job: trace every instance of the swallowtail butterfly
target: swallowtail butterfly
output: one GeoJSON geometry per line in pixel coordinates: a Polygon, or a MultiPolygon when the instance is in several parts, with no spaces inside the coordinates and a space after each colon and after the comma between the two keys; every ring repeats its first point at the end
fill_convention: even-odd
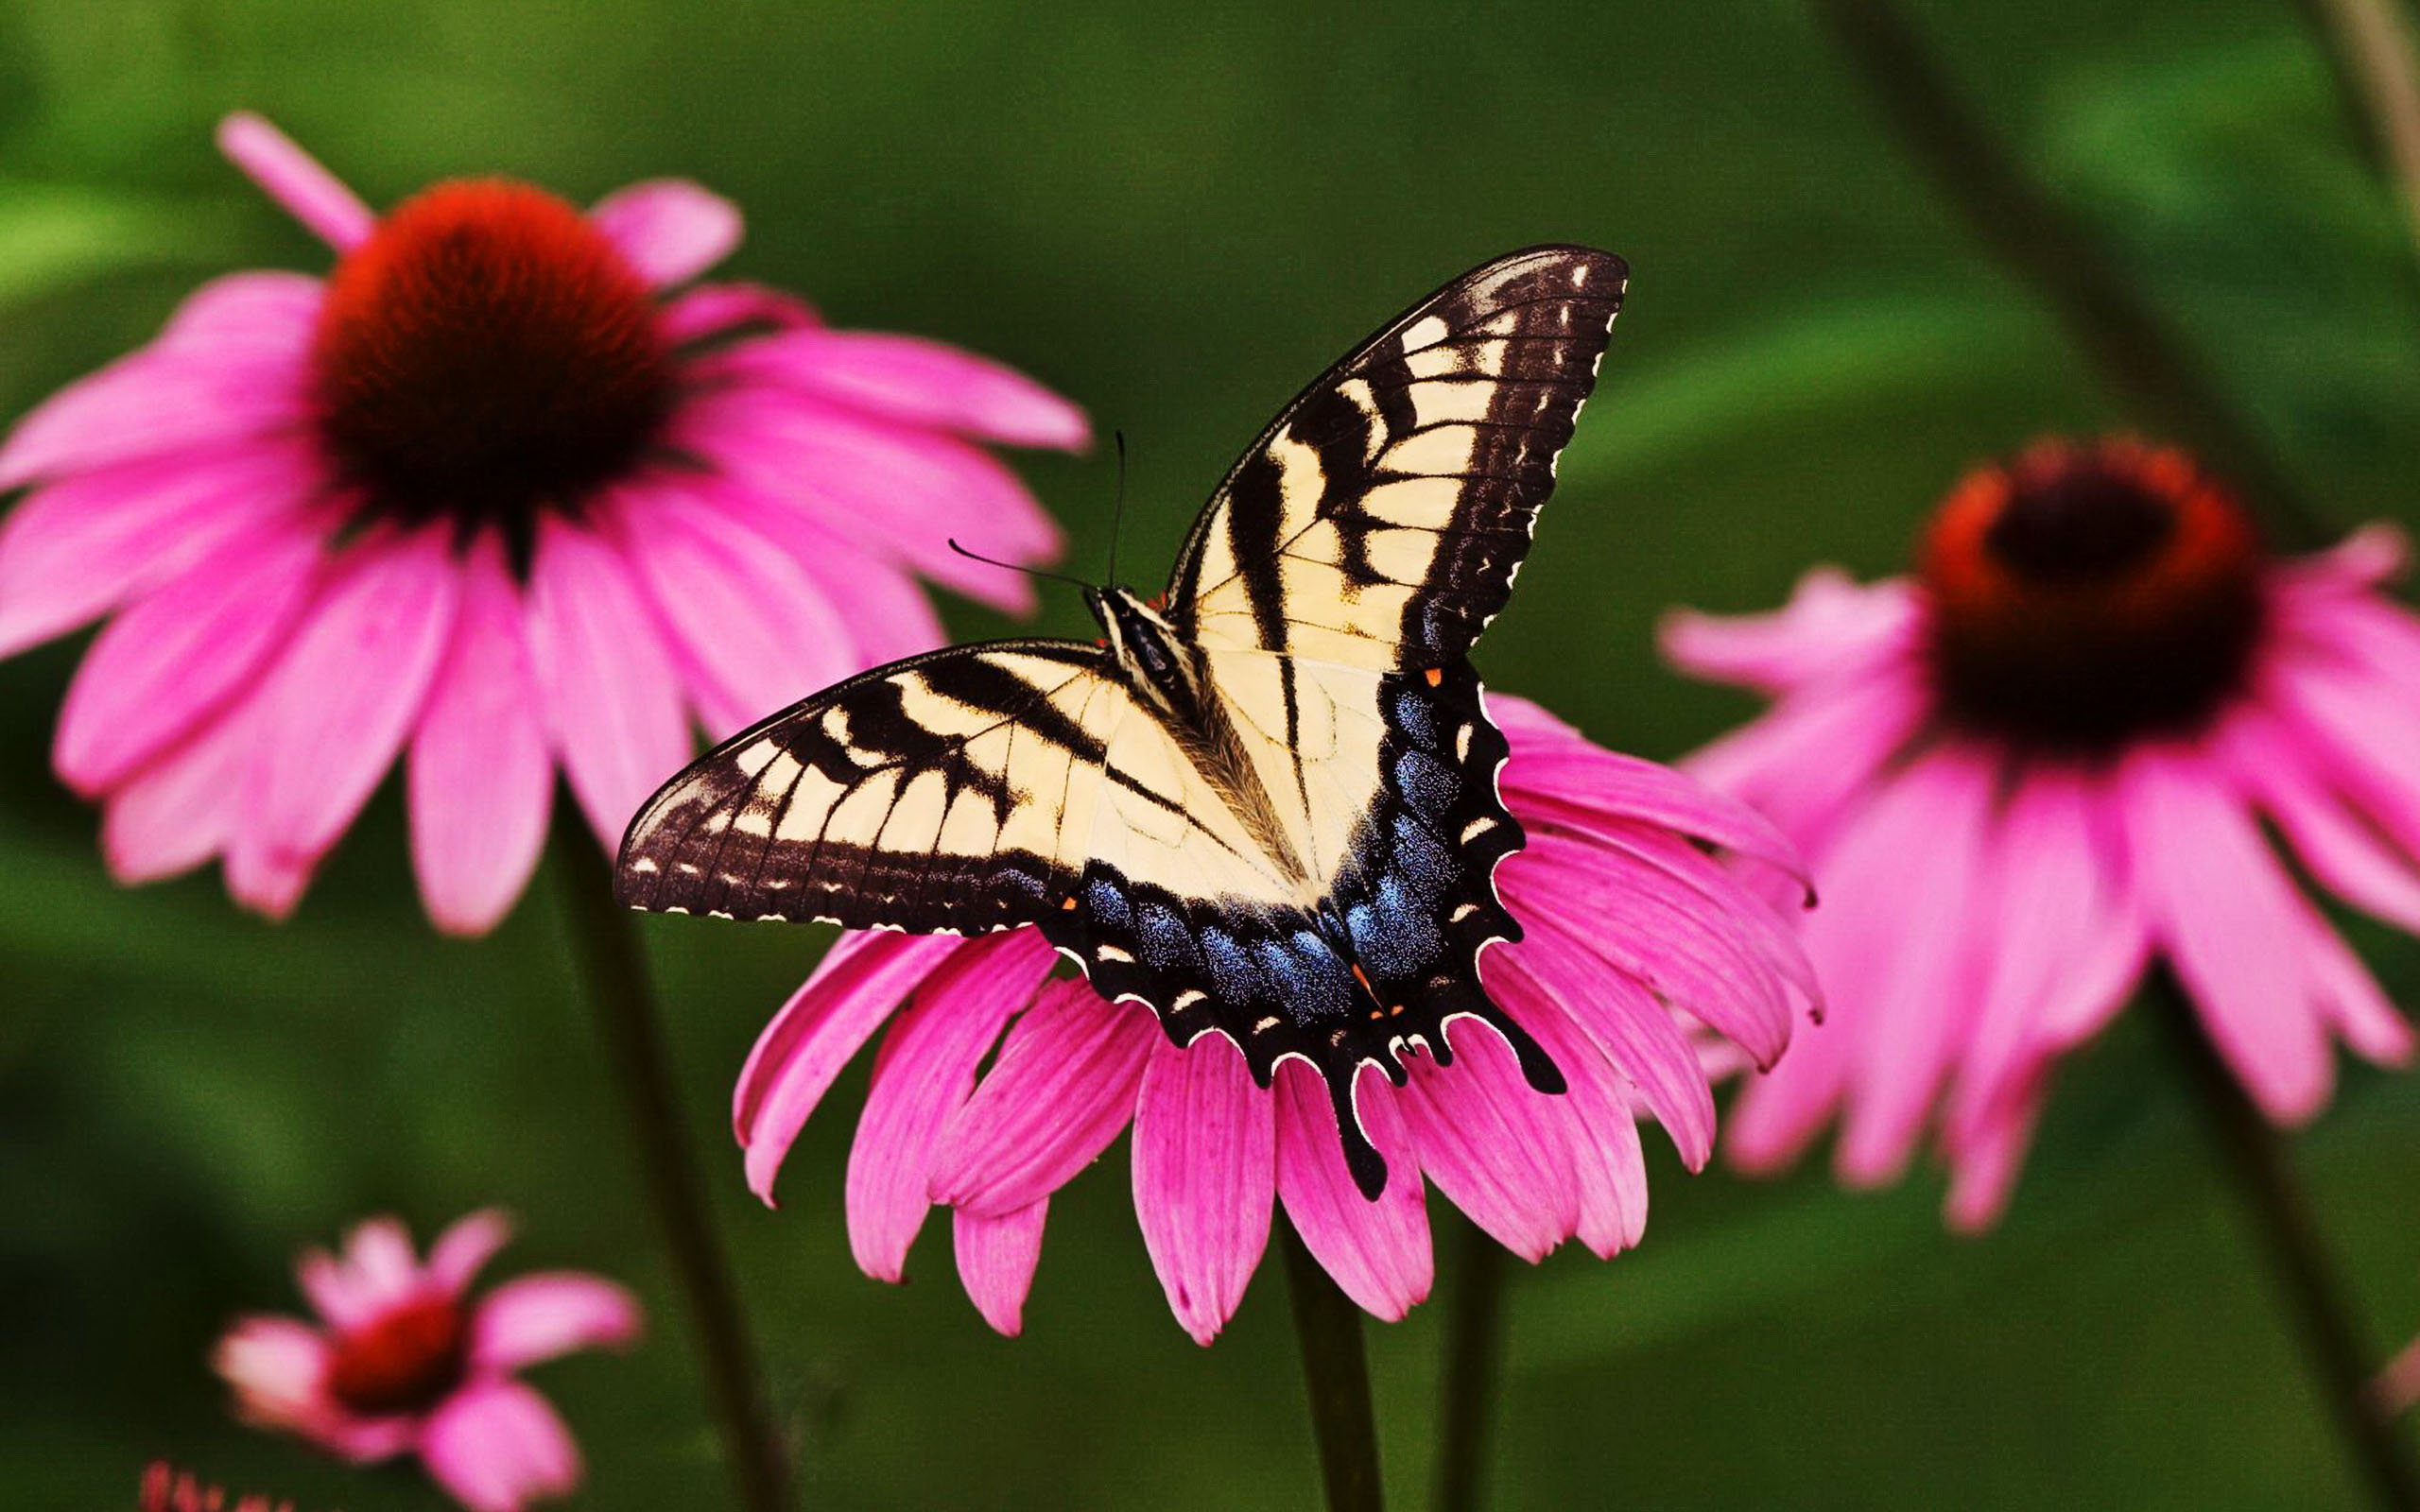
{"type": "Polygon", "coordinates": [[[1508,1040],[1532,1087],[1560,1092],[1563,1077],[1542,1049],[1481,990],[1478,954],[1521,931],[1496,897],[1492,872],[1524,839],[1496,789],[1508,744],[1488,717],[1467,652],[1507,597],[1609,335],[1628,271],[1616,255],[1551,245],[1490,261],[1417,303],[1302,391],[1243,455],[1198,518],[1162,601],[1115,586],[1086,592],[1104,641],[1014,640],[941,649],[853,677],[733,737],[662,787],[631,823],[617,866],[617,895],[638,909],[971,935],[1032,924],[1110,1000],[1145,1004],[1177,1043],[1224,1033],[1264,1087],[1289,1056],[1315,1067],[1331,1090],[1349,1168],[1367,1195],[1383,1191],[1386,1166],[1355,1116],[1354,1084],[1365,1064],[1402,1083],[1410,1048],[1448,1062],[1447,1021],[1477,1017],[1508,1040]]]}

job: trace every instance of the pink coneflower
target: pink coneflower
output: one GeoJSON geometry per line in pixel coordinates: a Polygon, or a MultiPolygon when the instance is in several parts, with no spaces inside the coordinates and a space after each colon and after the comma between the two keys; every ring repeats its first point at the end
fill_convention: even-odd
{"type": "Polygon", "coordinates": [[[258,1314],[239,1319],[216,1348],[213,1367],[233,1386],[238,1415],[259,1427],[292,1433],[352,1461],[372,1462],[415,1452],[439,1485],[473,1512],[506,1512],[572,1490],[581,1476],[579,1456],[567,1430],[544,1400],[516,1378],[523,1368],[576,1349],[625,1346],[638,1335],[641,1314],[628,1291],[601,1278],[571,1272],[527,1274],[474,1299],[468,1290],[476,1273],[510,1235],[507,1221],[495,1211],[482,1211],[459,1220],[441,1235],[422,1263],[402,1224],[383,1217],[356,1227],[341,1258],[313,1249],[300,1260],[298,1278],[320,1322],[258,1314]]]}
{"type": "Polygon", "coordinates": [[[45,402],[0,447],[0,490],[30,490],[0,533],[0,655],[113,614],[84,660],[62,709],[53,758],[62,782],[106,806],[103,850],[121,880],[154,880],[220,856],[233,896],[282,917],[402,749],[421,894],[441,928],[473,934],[493,926],[525,886],[544,836],[555,763],[609,843],[657,780],[690,755],[692,718],[723,732],[798,691],[941,639],[916,574],[1011,610],[1028,607],[1022,576],[981,571],[945,549],[953,533],[1012,563],[1054,556],[1059,534],[1016,478],[977,441],[1076,448],[1087,435],[1081,412],[1021,375],[952,348],[900,335],[830,330],[795,299],[745,284],[683,285],[730,251],[741,233],[735,207],[691,183],[655,180],[614,193],[585,214],[541,189],[498,179],[438,183],[379,217],[265,121],[237,114],[219,132],[227,155],[339,254],[329,279],[267,271],[224,277],[191,296],[154,343],[45,402]]]}
{"type": "Polygon", "coordinates": [[[139,1487],[138,1512],[294,1512],[293,1503],[287,1501],[273,1502],[264,1495],[249,1494],[231,1500],[223,1488],[204,1483],[189,1472],[180,1472],[167,1463],[156,1462],[147,1468],[139,1487]]]}
{"type": "Polygon", "coordinates": [[[1772,711],[1699,755],[1690,769],[1768,815],[1809,854],[1826,903],[1806,925],[1831,1020],[1741,1097],[1730,1148],[1751,1167],[1789,1160],[1839,1112],[1839,1172],[1858,1185],[1893,1179],[1936,1115],[1953,1175],[1948,1215],[1962,1228],[1990,1225],[2005,1205],[2056,1060],[2105,1026],[2154,963],[2173,971],[2218,1054],[2270,1120],[2291,1125],[2314,1115],[2331,1095],[2333,1040],[2381,1064],[2405,1061],[2412,1032],[2297,884],[2262,827],[2272,824],[2318,885],[2407,930],[2420,922],[2420,622],[2377,591],[2404,561],[2400,538],[2377,528],[2308,560],[2271,559],[2239,505],[2181,453],[2121,439],[2085,445],[2049,441],[1965,480],[1942,506],[1920,549],[1918,577],[1860,587],[1827,569],[1809,574],[1786,610],[1738,620],[1676,615],[1666,645],[1684,668],[1774,695],[1772,711]]]}
{"type": "Polygon", "coordinates": [[[1699,847],[1711,844],[1795,875],[1794,853],[1760,818],[1666,768],[1599,748],[1533,705],[1498,696],[1489,704],[1512,744],[1500,786],[1529,842],[1496,872],[1502,897],[1528,935],[1483,956],[1487,990],[1552,1056],[1570,1090],[1556,1097],[1532,1091],[1502,1039],[1472,1019],[1455,1024],[1449,1069],[1415,1052],[1404,1090],[1365,1070],[1357,1090],[1367,1131],[1393,1174],[1376,1201],[1365,1200],[1345,1164],[1329,1093],[1306,1066],[1286,1063],[1270,1091],[1255,1088],[1235,1045],[1216,1034],[1178,1049],[1144,1006],[1104,1002],[1083,980],[1053,977],[1054,954],[1031,927],[975,939],[874,932],[845,936],[761,1036],[736,1088],[735,1116],[751,1185],[767,1201],[793,1140],[843,1065],[889,1020],[847,1172],[846,1203],[853,1252],[869,1276],[895,1281],[931,1204],[952,1208],[959,1274],[980,1314],[1003,1333],[1018,1332],[1050,1197],[1132,1124],[1133,1196],[1145,1241],[1179,1323],[1206,1345],[1234,1313],[1261,1257],[1275,1198],[1343,1291],[1372,1314],[1395,1319],[1428,1294],[1432,1262],[1422,1175],[1492,1236],[1533,1262],[1573,1235],[1605,1257],[1638,1240],[1647,1211],[1634,1095],[1663,1124],[1692,1168],[1711,1152],[1715,1110],[1690,1029],[1719,1030],[1763,1065],[1781,1054],[1812,978],[1786,923],[1699,847]]]}

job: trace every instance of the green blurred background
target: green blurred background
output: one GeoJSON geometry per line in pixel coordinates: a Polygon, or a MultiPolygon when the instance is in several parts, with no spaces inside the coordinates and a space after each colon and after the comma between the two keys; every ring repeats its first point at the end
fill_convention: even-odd
{"type": "MultiPolygon", "coordinates": [[[[0,417],[142,340],[199,279],[246,266],[323,268],[326,254],[213,154],[212,122],[237,106],[268,112],[378,204],[441,176],[502,170],[585,198],[646,175],[691,175],[741,201],[751,232],[731,271],[801,289],[838,322],[929,333],[1014,361],[1084,402],[1133,445],[1127,561],[1163,561],[1228,457],[1302,381],[1411,297],[1490,253],[1546,238],[1598,242],[1632,259],[1632,297],[1517,602],[1482,650],[1484,670],[1628,750],[1675,757],[1752,708],[1660,669],[1650,631],[1664,606],[1768,607],[1810,561],[1895,571],[1910,529],[1962,466],[2039,433],[2123,418],[2026,291],[1993,268],[1907,165],[1803,9],[1783,3],[1346,8],[1271,0],[1212,7],[779,4],[11,0],[0,8],[0,417]]],[[[0,1505],[116,1508],[152,1455],[324,1509],[436,1506],[409,1470],[353,1471],[232,1425],[203,1357],[231,1312],[293,1306],[289,1255],[382,1209],[426,1231],[477,1204],[507,1204],[526,1225],[506,1263],[599,1267],[643,1291],[658,1327],[630,1360],[582,1356],[541,1371],[589,1452],[591,1507],[716,1505],[725,1486],[565,949],[550,876],[491,940],[438,941],[413,902],[392,783],[283,928],[237,913],[211,876],[129,893],[105,881],[89,814],[47,775],[47,736],[76,644],[0,664],[0,1505]]],[[[2066,1073],[2009,1221],[1980,1242],[1944,1236],[1932,1174],[1881,1194],[1843,1195],[1818,1170],[1766,1185],[1654,1157],[1654,1218],[1644,1249],[1608,1264],[1568,1253],[1518,1279],[1497,1486],[1501,1507],[2308,1506],[2356,1503],[2174,1070],[2140,1028],[2123,1025],[2066,1073]]],[[[1281,1277],[1267,1265],[1226,1337],[1201,1351],[1170,1322],[1132,1223],[1122,1149],[1057,1201],[1024,1339],[992,1336],[958,1292],[942,1224],[929,1227],[902,1290],[864,1280],[848,1261],[838,1194],[860,1065],[793,1155],[779,1214],[748,1202],[720,1110],[748,1043],[824,942],[823,933],[650,921],[693,1116],[816,1507],[1307,1507],[1315,1482],[1281,1277]]],[[[2084,210],[2338,523],[2419,515],[2420,279],[2314,42],[2290,0],[1969,0],[1917,8],[1962,79],[2059,193],[2084,210]]],[[[2420,1084],[2359,1071],[2296,1152],[2382,1346],[2420,1329],[2420,1084]]],[[[1405,1505],[1426,1493],[1441,1308],[1371,1333],[1392,1488],[1405,1505]]],[[[1101,455],[1027,466],[1092,574],[1104,559],[1113,468],[1101,455]]],[[[2356,937],[2402,1001],[2420,1001],[2420,945],[2364,928],[2356,937]]],[[[1046,622],[1077,627],[1073,593],[1051,593],[1046,622]]],[[[999,627],[953,604],[953,630],[999,627]]]]}

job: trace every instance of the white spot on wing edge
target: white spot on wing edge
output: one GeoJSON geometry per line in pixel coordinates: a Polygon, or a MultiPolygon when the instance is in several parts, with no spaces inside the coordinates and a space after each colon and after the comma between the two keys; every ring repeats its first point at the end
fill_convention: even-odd
{"type": "Polygon", "coordinates": [[[1400,338],[1402,351],[1408,354],[1433,345],[1446,337],[1450,333],[1450,327],[1442,317],[1431,315],[1413,322],[1405,328],[1400,338]]]}

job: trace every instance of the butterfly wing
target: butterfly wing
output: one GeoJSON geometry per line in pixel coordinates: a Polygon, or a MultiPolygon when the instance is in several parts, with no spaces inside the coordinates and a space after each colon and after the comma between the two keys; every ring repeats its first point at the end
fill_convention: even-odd
{"type": "Polygon", "coordinates": [[[1563,1081],[1547,1057],[1480,989],[1474,963],[1485,943],[1520,935],[1491,885],[1495,864],[1520,846],[1520,830],[1497,799],[1495,778],[1508,747],[1482,711],[1477,675],[1459,658],[1450,671],[1385,673],[1246,650],[1205,651],[1212,751],[1144,712],[1115,730],[1076,910],[1053,910],[1041,921],[1046,936],[1079,962],[1103,995],[1146,1003],[1179,1044],[1216,1031],[1235,1041],[1263,1086],[1289,1056],[1313,1065],[1331,1090],[1349,1168],[1372,1196],[1386,1182],[1385,1163],[1362,1130],[1352,1093],[1365,1064],[1402,1083],[1405,1053],[1417,1046],[1450,1061],[1444,1024],[1463,1014],[1488,1021],[1512,1044],[1536,1086],[1559,1091],[1563,1081]]]}
{"type": "Polygon", "coordinates": [[[1073,642],[1032,640],[948,648],[885,666],[840,683],[731,738],[667,782],[641,810],[627,832],[615,873],[618,899],[640,909],[975,935],[1034,920],[1071,892],[1084,868],[1109,742],[1132,703],[1104,651],[1073,642]]]}
{"type": "Polygon", "coordinates": [[[1226,644],[1378,670],[1443,665],[1465,654],[1504,603],[1604,349],[1628,275],[1618,256],[1580,247],[1543,247],[1507,255],[1466,274],[1398,317],[1300,394],[1238,461],[1202,513],[1180,556],[1168,595],[1169,619],[1206,644],[1226,644]]]}

